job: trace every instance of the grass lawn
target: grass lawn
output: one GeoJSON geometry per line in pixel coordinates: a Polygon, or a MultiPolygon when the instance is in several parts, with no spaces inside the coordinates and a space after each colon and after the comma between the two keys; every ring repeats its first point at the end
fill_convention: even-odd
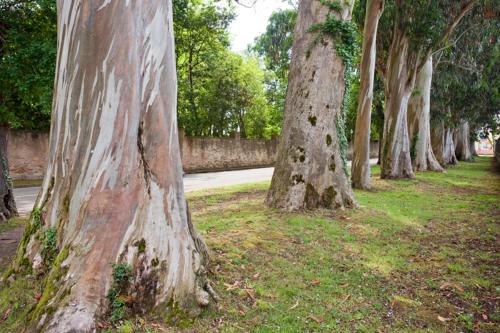
{"type": "MultiPolygon", "coordinates": [[[[126,332],[429,332],[497,332],[500,322],[499,306],[500,302],[499,242],[500,220],[500,174],[494,174],[490,158],[478,158],[476,162],[449,168],[445,174],[419,173],[416,180],[388,181],[379,179],[379,169],[374,166],[373,191],[354,191],[362,208],[337,212],[321,211],[302,213],[286,213],[267,208],[263,203],[269,183],[265,182],[188,194],[193,219],[212,251],[211,279],[222,301],[203,310],[199,318],[175,320],[173,328],[160,317],[137,318],[124,322],[119,331],[126,332]]],[[[23,279],[15,281],[10,288],[0,291],[0,332],[15,332],[22,324],[23,316],[34,302],[35,291],[26,292],[27,285],[33,286],[34,282],[23,279]]]]}

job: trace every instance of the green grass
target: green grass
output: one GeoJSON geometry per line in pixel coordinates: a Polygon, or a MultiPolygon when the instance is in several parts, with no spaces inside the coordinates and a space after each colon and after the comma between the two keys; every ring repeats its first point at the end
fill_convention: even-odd
{"type": "MultiPolygon", "coordinates": [[[[132,318],[116,331],[158,332],[161,328],[168,332],[457,332],[495,332],[500,323],[498,295],[500,289],[499,258],[500,175],[492,172],[491,159],[479,157],[475,163],[462,163],[443,174],[427,172],[418,174],[415,180],[386,181],[378,179],[379,168],[373,167],[373,191],[354,191],[361,209],[334,212],[325,210],[301,213],[287,213],[268,208],[263,204],[268,182],[191,193],[187,195],[195,224],[212,250],[211,280],[222,301],[206,309],[186,327],[172,326],[159,317],[132,318]]],[[[7,321],[2,322],[3,313],[13,306],[14,294],[22,292],[14,287],[10,292],[0,292],[0,332],[14,332],[7,322],[23,315],[24,306],[19,306],[18,315],[9,315],[7,321]]]]}

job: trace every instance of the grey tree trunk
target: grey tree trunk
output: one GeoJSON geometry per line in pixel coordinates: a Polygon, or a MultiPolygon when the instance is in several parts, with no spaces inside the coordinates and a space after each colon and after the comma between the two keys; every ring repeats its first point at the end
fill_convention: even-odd
{"type": "Polygon", "coordinates": [[[456,141],[455,153],[458,160],[463,161],[472,161],[472,155],[470,149],[470,138],[469,140],[470,132],[469,125],[467,121],[461,123],[459,127],[455,131],[455,143],[456,141]]]}
{"type": "Polygon", "coordinates": [[[18,216],[17,210],[14,198],[12,181],[10,177],[9,170],[9,166],[7,154],[7,131],[4,127],[0,127],[0,186],[0,222],[6,221],[13,217],[18,216]]]}
{"type": "Polygon", "coordinates": [[[348,177],[344,159],[341,152],[344,147],[342,127],[338,125],[342,118],[342,105],[345,87],[344,73],[345,67],[341,57],[336,54],[334,41],[326,34],[315,44],[316,35],[307,31],[314,24],[323,22],[328,14],[335,15],[344,20],[350,20],[354,0],[344,1],[341,14],[331,12],[327,5],[315,0],[304,0],[300,2],[298,19],[295,30],[290,73],[285,106],[283,129],[279,145],[276,165],[267,199],[267,205],[288,210],[312,209],[320,207],[331,208],[352,207],[356,205],[348,177]]]}
{"type": "Polygon", "coordinates": [[[426,62],[417,76],[415,90],[413,95],[410,100],[408,107],[408,118],[409,138],[414,142],[415,152],[415,159],[413,163],[416,171],[424,171],[428,170],[442,172],[443,169],[436,158],[433,151],[431,143],[430,118],[430,101],[432,73],[432,56],[426,62]]]}
{"type": "Polygon", "coordinates": [[[476,147],[475,142],[471,142],[470,145],[470,150],[472,158],[477,157],[478,155],[476,149],[476,147]]]}
{"type": "Polygon", "coordinates": [[[393,32],[393,37],[389,53],[386,77],[385,80],[385,106],[384,131],[382,143],[381,178],[414,178],[410,153],[410,142],[408,133],[407,116],[408,103],[415,84],[415,73],[409,68],[408,59],[409,42],[404,32],[396,28],[393,32]]]}
{"type": "Polygon", "coordinates": [[[455,145],[453,137],[453,134],[454,130],[450,128],[446,128],[445,131],[444,152],[444,160],[445,164],[449,164],[453,165],[458,163],[458,160],[455,154],[455,145]]]}
{"type": "Polygon", "coordinates": [[[376,40],[378,24],[381,15],[383,11],[384,4],[384,0],[368,0],[366,4],[366,10],[363,35],[362,55],[360,73],[360,89],[358,99],[358,106],[353,149],[351,180],[353,188],[370,189],[371,185],[370,176],[370,132],[374,82],[376,54],[376,40]]]}
{"type": "Polygon", "coordinates": [[[445,149],[445,138],[446,132],[442,121],[437,124],[431,126],[431,142],[433,151],[437,160],[443,168],[446,166],[444,155],[445,149]]]}
{"type": "Polygon", "coordinates": [[[144,312],[156,307],[167,309],[167,304],[175,304],[183,307],[205,305],[209,302],[205,273],[206,248],[191,224],[183,189],[176,116],[176,80],[171,1],[156,0],[138,1],[108,0],[104,1],[58,0],[58,52],[54,100],[50,136],[50,156],[45,178],[31,219],[19,248],[13,267],[14,273],[31,266],[35,272],[47,272],[43,294],[30,318],[35,328],[44,332],[96,332],[96,320],[105,318],[114,307],[113,299],[126,299],[124,306],[130,312],[144,312]],[[122,281],[118,291],[112,276],[115,270],[127,271],[129,267],[131,277],[122,281]],[[49,250],[43,240],[50,236],[56,239],[49,250]]]}

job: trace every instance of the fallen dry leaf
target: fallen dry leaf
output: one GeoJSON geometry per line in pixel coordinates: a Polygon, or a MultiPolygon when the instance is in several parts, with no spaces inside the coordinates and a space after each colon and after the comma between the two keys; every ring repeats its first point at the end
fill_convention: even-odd
{"type": "Polygon", "coordinates": [[[321,317],[317,317],[313,315],[310,315],[306,318],[310,319],[319,324],[323,322],[325,320],[321,317]]]}
{"type": "Polygon", "coordinates": [[[311,287],[312,286],[316,286],[320,284],[322,282],[319,280],[314,280],[310,282],[311,287]]]}
{"type": "Polygon", "coordinates": [[[299,301],[297,300],[295,304],[290,307],[289,310],[293,310],[294,309],[299,305],[299,301]]]}
{"type": "Polygon", "coordinates": [[[439,321],[444,322],[451,321],[451,318],[446,318],[438,315],[437,317],[439,321]]]}
{"type": "Polygon", "coordinates": [[[440,287],[441,290],[448,289],[454,289],[459,291],[462,292],[464,291],[463,287],[458,284],[454,283],[444,282],[440,287]]]}
{"type": "Polygon", "coordinates": [[[8,308],[5,312],[2,318],[2,321],[8,320],[7,319],[9,316],[12,310],[11,308],[8,308]]]}
{"type": "Polygon", "coordinates": [[[253,279],[257,279],[260,275],[260,272],[255,273],[252,277],[253,279]]]}

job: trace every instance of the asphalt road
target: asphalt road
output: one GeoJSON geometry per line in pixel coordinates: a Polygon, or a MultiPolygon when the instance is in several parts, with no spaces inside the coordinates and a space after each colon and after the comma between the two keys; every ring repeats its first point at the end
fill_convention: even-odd
{"type": "MultiPolygon", "coordinates": [[[[204,173],[192,174],[186,174],[184,177],[184,187],[186,192],[201,190],[255,182],[271,180],[274,168],[270,167],[271,168],[263,168],[240,170],[204,173]]],[[[21,216],[29,214],[32,209],[37,196],[38,195],[39,187],[26,187],[22,188],[14,188],[14,194],[18,211],[21,216]]],[[[375,164],[378,159],[372,159],[369,163],[375,164]]]]}

